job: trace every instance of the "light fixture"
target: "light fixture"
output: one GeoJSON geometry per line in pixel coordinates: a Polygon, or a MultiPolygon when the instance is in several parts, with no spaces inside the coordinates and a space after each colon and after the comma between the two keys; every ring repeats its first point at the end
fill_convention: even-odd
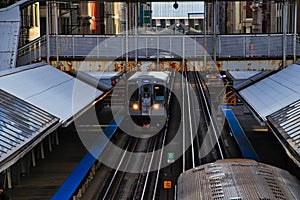
{"type": "Polygon", "coordinates": [[[178,4],[176,0],[174,4],[173,3],[173,8],[176,9],[178,8],[178,4]]]}
{"type": "Polygon", "coordinates": [[[156,110],[160,109],[160,104],[154,104],[153,107],[154,110],[156,110]]]}
{"type": "Polygon", "coordinates": [[[132,106],[133,110],[138,110],[139,109],[139,105],[136,103],[135,102],[132,106]]]}

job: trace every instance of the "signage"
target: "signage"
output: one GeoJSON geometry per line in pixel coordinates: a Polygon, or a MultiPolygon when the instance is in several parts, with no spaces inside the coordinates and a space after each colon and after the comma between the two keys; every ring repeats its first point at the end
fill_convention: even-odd
{"type": "Polygon", "coordinates": [[[164,189],[168,189],[172,188],[172,182],[170,181],[164,181],[164,189]]]}

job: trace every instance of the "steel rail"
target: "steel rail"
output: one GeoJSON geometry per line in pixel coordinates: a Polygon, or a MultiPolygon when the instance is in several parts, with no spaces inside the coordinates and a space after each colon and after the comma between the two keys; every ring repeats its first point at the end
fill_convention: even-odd
{"type": "MultiPolygon", "coordinates": [[[[193,140],[194,140],[192,124],[191,109],[191,105],[194,105],[191,103],[190,94],[190,87],[189,87],[190,85],[188,81],[189,80],[186,80],[187,88],[186,86],[187,94],[188,110],[189,124],[191,144],[192,156],[192,165],[194,169],[195,167],[195,155],[194,144],[193,140]]],[[[188,75],[186,71],[186,75],[188,78],[188,75]]]]}
{"type": "MultiPolygon", "coordinates": [[[[149,165],[147,171],[144,183],[144,187],[143,187],[141,199],[144,199],[144,197],[146,190],[147,184],[148,182],[151,169],[151,167],[153,163],[155,152],[156,151],[152,151],[152,152],[149,165]]],[[[157,143],[158,139],[157,141],[157,137],[156,139],[153,146],[155,150],[155,147],[157,143]]],[[[134,199],[136,199],[135,197],[134,199]]]]}
{"type": "Polygon", "coordinates": [[[184,120],[185,112],[185,95],[184,86],[185,88],[184,80],[186,79],[182,78],[185,76],[182,76],[181,86],[182,90],[182,118],[183,128],[182,132],[183,130],[182,138],[183,136],[182,143],[182,160],[183,158],[182,164],[183,162],[182,172],[185,172],[185,158],[186,160],[185,155],[185,118],[184,120]]]}
{"type": "Polygon", "coordinates": [[[213,130],[214,135],[219,149],[221,158],[224,159],[224,157],[220,143],[218,139],[217,132],[213,119],[212,115],[211,114],[209,109],[209,105],[202,86],[201,81],[199,77],[199,73],[195,74],[195,76],[197,80],[200,90],[202,96],[205,104],[205,108],[207,111],[208,117],[209,115],[209,120],[211,124],[211,126],[213,130]]]}
{"type": "MultiPolygon", "coordinates": [[[[116,170],[115,171],[113,176],[112,179],[111,179],[107,189],[106,190],[106,191],[103,197],[102,198],[102,199],[106,199],[107,196],[112,187],[114,182],[117,177],[117,176],[120,171],[121,166],[123,163],[125,157],[128,152],[127,150],[128,150],[131,144],[132,140],[130,140],[130,141],[127,145],[125,150],[122,156],[119,164],[116,170]]],[[[130,159],[128,159],[126,165],[127,167],[129,162],[130,159]]],[[[137,144],[137,141],[136,139],[134,146],[134,148],[137,144]]]]}
{"type": "Polygon", "coordinates": [[[155,200],[156,193],[158,185],[159,178],[161,166],[161,164],[163,156],[164,148],[167,135],[168,129],[168,124],[169,118],[167,118],[166,123],[166,127],[164,133],[163,141],[161,147],[162,147],[161,150],[160,157],[159,161],[157,174],[155,182],[154,193],[153,191],[153,196],[152,200],[155,200]]]}

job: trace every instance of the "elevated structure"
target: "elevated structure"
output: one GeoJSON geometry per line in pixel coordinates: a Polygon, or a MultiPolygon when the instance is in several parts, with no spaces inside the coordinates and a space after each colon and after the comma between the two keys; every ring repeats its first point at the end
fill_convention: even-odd
{"type": "MultiPolygon", "coordinates": [[[[130,49],[132,45],[139,49],[142,44],[147,44],[146,48],[152,48],[140,34],[149,32],[149,24],[144,26],[141,22],[145,15],[151,13],[151,2],[161,2],[159,1],[152,1],[147,4],[143,1],[124,3],[116,1],[91,2],[85,1],[75,2],[36,2],[28,0],[22,0],[11,6],[0,10],[1,20],[9,16],[8,11],[14,15],[14,25],[12,29],[6,26],[7,20],[1,21],[0,26],[6,41],[10,41],[8,46],[5,42],[0,49],[1,59],[4,63],[0,69],[15,68],[17,59],[19,66],[45,59],[49,64],[51,60],[56,60],[56,67],[65,56],[70,60],[77,60],[89,55],[90,46],[81,45],[81,42],[85,44],[97,45],[107,39],[106,34],[114,34],[125,33],[116,40],[123,54],[118,56],[124,59],[127,52],[123,50],[130,49]],[[86,37],[86,34],[97,34],[91,37],[86,37]],[[17,54],[18,43],[21,48],[17,54]],[[130,40],[131,35],[135,37],[130,40]]],[[[290,5],[296,5],[296,1],[273,2],[271,6],[281,8],[277,12],[283,14],[278,16],[279,29],[274,32],[262,31],[254,31],[253,33],[276,33],[271,35],[234,35],[226,36],[219,33],[236,33],[235,31],[229,32],[222,32],[220,18],[222,18],[223,7],[227,8],[228,13],[236,13],[229,9],[231,4],[236,10],[246,7],[246,13],[251,9],[252,24],[254,18],[258,20],[261,12],[267,17],[269,11],[268,2],[263,1],[263,4],[256,7],[256,2],[244,4],[238,2],[216,1],[204,2],[204,14],[199,14],[203,19],[201,26],[202,33],[208,36],[196,36],[195,40],[203,46],[213,58],[213,60],[229,60],[237,58],[262,59],[268,58],[282,60],[281,65],[286,66],[290,63],[285,60],[290,59],[294,61],[299,57],[300,46],[297,42],[296,21],[297,6],[293,10],[290,5]],[[266,4],[266,13],[262,12],[266,4]]],[[[165,48],[156,44],[169,44],[171,51],[178,49],[178,45],[183,39],[178,40],[162,41],[155,40],[154,48],[165,48]]],[[[174,26],[177,22],[173,20],[170,25],[181,31],[173,33],[193,33],[197,32],[189,26],[185,27],[187,22],[179,20],[181,28],[174,26]]],[[[115,56],[114,51],[108,53],[111,47],[109,45],[97,55],[97,60],[115,56]]],[[[149,56],[146,52],[146,56],[137,54],[133,59],[137,60],[149,56]]],[[[241,29],[243,18],[235,16],[240,23],[237,27],[241,29]]],[[[253,25],[253,30],[261,24],[260,22],[253,25]]],[[[190,17],[197,17],[193,9],[190,17]]],[[[192,49],[187,45],[184,51],[192,49]]],[[[247,31],[241,31],[238,33],[251,33],[247,31]]],[[[271,9],[272,13],[278,13],[271,9]]],[[[189,57],[189,51],[185,54],[189,57]]],[[[169,6],[172,8],[173,1],[169,6]]],[[[229,20],[228,16],[224,18],[229,20]]]]}
{"type": "MultiPolygon", "coordinates": [[[[18,65],[24,65],[29,63],[34,60],[50,60],[54,66],[60,66],[56,62],[67,61],[71,63],[76,60],[104,61],[98,64],[103,67],[105,61],[126,60],[127,55],[129,60],[157,60],[152,56],[167,52],[174,55],[165,58],[173,58],[173,60],[192,60],[205,61],[204,56],[211,60],[215,57],[218,60],[225,62],[229,60],[244,59],[248,59],[248,62],[242,63],[237,68],[242,69],[253,68],[257,69],[268,68],[273,69],[282,66],[283,44],[282,35],[278,34],[262,35],[218,35],[217,37],[207,36],[205,40],[203,35],[147,35],[129,36],[121,35],[115,36],[95,35],[85,36],[79,35],[43,37],[19,49],[18,65]],[[251,61],[268,59],[278,60],[272,62],[274,66],[267,62],[262,67],[255,64],[248,65],[251,61]],[[214,40],[216,43],[216,48],[214,48],[214,40]]],[[[293,61],[293,56],[295,51],[297,57],[300,57],[300,44],[297,44],[297,48],[294,52],[293,35],[286,35],[290,42],[286,49],[288,57],[293,61]]],[[[224,65],[224,71],[228,68],[224,65]]],[[[76,66],[73,62],[72,66],[76,66]]],[[[164,58],[157,58],[162,60],[164,58]]]]}

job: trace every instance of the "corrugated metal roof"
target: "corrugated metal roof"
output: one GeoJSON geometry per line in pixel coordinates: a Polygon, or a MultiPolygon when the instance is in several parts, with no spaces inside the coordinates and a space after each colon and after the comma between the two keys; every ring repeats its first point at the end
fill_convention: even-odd
{"type": "Polygon", "coordinates": [[[14,6],[7,9],[1,9],[0,12],[0,36],[1,40],[0,47],[0,70],[2,70],[11,68],[15,67],[16,64],[17,52],[19,37],[20,21],[20,11],[19,6],[14,6]]]}
{"type": "Polygon", "coordinates": [[[257,199],[266,200],[283,199],[296,200],[300,195],[300,184],[296,177],[293,176],[286,171],[272,166],[250,160],[238,159],[230,159],[226,160],[221,160],[214,163],[205,164],[182,173],[178,179],[177,200],[194,200],[199,199],[203,200],[220,199],[228,200],[257,199]]]}
{"type": "Polygon", "coordinates": [[[297,160],[298,164],[300,163],[300,100],[297,101],[281,109],[274,113],[269,116],[267,116],[268,122],[271,126],[271,127],[276,128],[275,134],[280,134],[278,138],[285,144],[287,143],[288,144],[288,148],[287,148],[293,155],[296,160],[297,160]]]}
{"type": "Polygon", "coordinates": [[[1,73],[0,80],[1,88],[7,92],[20,98],[46,111],[59,118],[64,124],[83,109],[89,105],[103,93],[103,92],[71,76],[47,64],[34,64],[33,68],[25,66],[23,71],[16,67],[16,73],[12,70],[7,70],[6,72],[1,73]]]}
{"type": "Polygon", "coordinates": [[[285,69],[278,72],[243,89],[239,92],[240,96],[246,101],[259,116],[264,122],[267,116],[296,101],[300,99],[300,65],[294,64],[285,69]]]}
{"type": "Polygon", "coordinates": [[[27,152],[32,149],[32,144],[38,140],[40,140],[44,137],[50,132],[52,128],[57,127],[59,119],[48,113],[0,89],[0,156],[0,171],[2,171],[14,163],[27,152]]]}

